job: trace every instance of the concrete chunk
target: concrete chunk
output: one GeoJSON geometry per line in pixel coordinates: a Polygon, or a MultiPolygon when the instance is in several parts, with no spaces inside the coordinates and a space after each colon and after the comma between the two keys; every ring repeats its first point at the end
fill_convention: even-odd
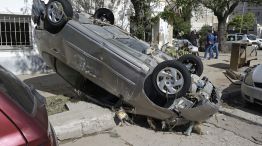
{"type": "Polygon", "coordinates": [[[67,105],[69,109],[69,111],[49,116],[49,119],[53,126],[57,134],[59,140],[62,140],[74,138],[78,138],[84,135],[89,134],[97,133],[106,130],[114,128],[116,125],[114,121],[114,113],[109,110],[93,104],[85,102],[80,102],[76,103],[68,103],[67,105]]]}

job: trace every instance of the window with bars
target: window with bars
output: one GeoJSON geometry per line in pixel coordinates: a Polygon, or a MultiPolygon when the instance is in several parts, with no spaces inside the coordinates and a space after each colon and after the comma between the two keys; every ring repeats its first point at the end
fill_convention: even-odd
{"type": "Polygon", "coordinates": [[[31,48],[32,46],[31,27],[31,17],[26,15],[18,15],[0,14],[0,32],[1,30],[0,37],[0,49],[4,49],[21,48],[31,48]]]}

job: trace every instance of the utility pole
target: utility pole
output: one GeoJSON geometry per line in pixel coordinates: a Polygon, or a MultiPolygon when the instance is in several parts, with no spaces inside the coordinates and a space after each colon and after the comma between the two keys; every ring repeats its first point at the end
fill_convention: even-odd
{"type": "Polygon", "coordinates": [[[240,33],[242,33],[243,21],[244,17],[243,19],[245,11],[246,2],[248,2],[248,0],[242,0],[243,4],[242,11],[242,16],[240,29],[240,33]]]}

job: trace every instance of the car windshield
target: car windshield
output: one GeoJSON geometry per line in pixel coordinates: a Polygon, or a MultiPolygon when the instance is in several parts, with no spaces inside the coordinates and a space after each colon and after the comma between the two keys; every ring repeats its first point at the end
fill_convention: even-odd
{"type": "Polygon", "coordinates": [[[147,49],[150,47],[149,45],[141,41],[134,38],[130,38],[132,37],[128,38],[119,38],[115,39],[122,43],[131,48],[135,50],[145,54],[147,49]]]}
{"type": "Polygon", "coordinates": [[[233,35],[227,37],[227,41],[235,41],[235,36],[231,36],[233,35]]]}
{"type": "Polygon", "coordinates": [[[12,74],[1,68],[0,69],[0,92],[2,92],[8,96],[14,101],[22,107],[26,112],[31,113],[32,113],[34,105],[34,100],[29,88],[22,82],[18,79],[12,74]]]}

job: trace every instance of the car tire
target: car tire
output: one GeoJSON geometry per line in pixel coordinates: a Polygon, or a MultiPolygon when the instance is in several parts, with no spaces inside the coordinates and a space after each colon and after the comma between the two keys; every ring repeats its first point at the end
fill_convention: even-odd
{"type": "Polygon", "coordinates": [[[103,22],[107,22],[112,25],[113,25],[115,20],[114,15],[109,9],[103,8],[101,8],[97,10],[96,11],[94,15],[94,18],[97,19],[99,19],[103,22]]]}
{"type": "Polygon", "coordinates": [[[44,14],[45,8],[45,3],[42,1],[34,1],[32,8],[32,17],[33,23],[38,25],[38,26],[40,25],[40,21],[44,14]]]}
{"type": "Polygon", "coordinates": [[[203,68],[203,63],[200,58],[192,54],[187,54],[182,56],[177,60],[180,62],[184,64],[187,68],[191,74],[195,74],[199,76],[201,76],[203,72],[204,66],[203,68]]]}
{"type": "Polygon", "coordinates": [[[152,74],[152,80],[153,86],[156,90],[159,97],[167,99],[173,99],[181,97],[185,95],[189,90],[191,86],[191,76],[188,70],[182,63],[173,60],[169,60],[161,63],[156,66],[152,74]]]}
{"type": "Polygon", "coordinates": [[[46,30],[51,33],[58,33],[71,18],[72,20],[73,14],[73,9],[71,3],[67,0],[50,0],[46,6],[46,12],[45,25],[44,25],[46,30]]]}

